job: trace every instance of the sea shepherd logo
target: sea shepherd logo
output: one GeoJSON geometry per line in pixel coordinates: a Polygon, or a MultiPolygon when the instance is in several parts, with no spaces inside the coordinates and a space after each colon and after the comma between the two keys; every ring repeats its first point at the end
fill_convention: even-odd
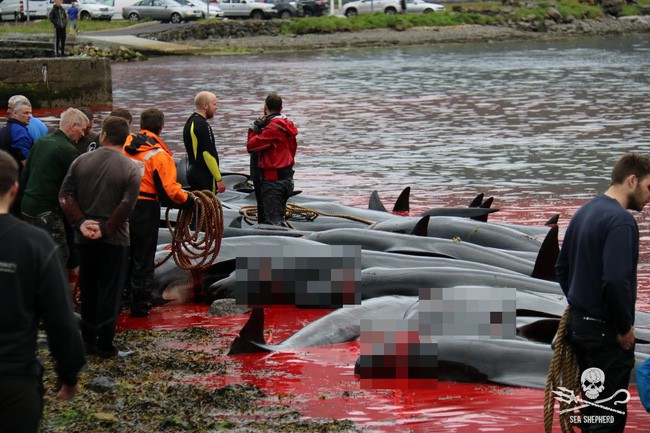
{"type": "MultiPolygon", "coordinates": [[[[590,406],[599,408],[609,412],[621,415],[625,415],[625,411],[616,409],[615,406],[626,404],[630,399],[630,393],[625,389],[620,389],[610,396],[599,399],[604,388],[605,378],[605,374],[601,369],[593,367],[585,370],[581,376],[581,385],[586,399],[581,398],[579,395],[575,395],[573,390],[562,387],[558,390],[552,391],[557,401],[568,404],[572,406],[560,411],[560,414],[576,411],[590,406]],[[610,403],[607,406],[603,403],[610,403]]],[[[575,415],[570,417],[570,422],[574,424],[610,424],[614,423],[614,415],[575,415]]]]}

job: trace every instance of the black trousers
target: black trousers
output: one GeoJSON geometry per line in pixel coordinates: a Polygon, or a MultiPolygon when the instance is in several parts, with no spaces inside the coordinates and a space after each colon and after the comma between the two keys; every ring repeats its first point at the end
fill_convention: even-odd
{"type": "MultiPolygon", "coordinates": [[[[613,395],[619,390],[628,388],[630,376],[635,361],[634,350],[625,350],[618,344],[616,330],[609,324],[592,319],[576,310],[570,310],[567,324],[568,340],[576,354],[581,375],[589,368],[598,368],[604,372],[604,383],[592,381],[593,376],[589,377],[583,386],[583,400],[587,402],[597,402],[613,395]],[[585,385],[599,394],[596,398],[591,398],[584,393],[585,385]]],[[[621,414],[589,405],[581,410],[582,422],[580,426],[583,432],[611,433],[624,431],[627,415],[627,404],[612,404],[616,401],[624,398],[622,393],[609,401],[600,403],[601,405],[625,413],[621,414]],[[614,422],[591,422],[588,416],[598,416],[605,420],[614,422]]]]}
{"type": "Polygon", "coordinates": [[[43,410],[43,387],[40,377],[32,376],[4,376],[0,375],[0,433],[37,433],[42,416],[43,410]]]}
{"type": "Polygon", "coordinates": [[[130,216],[130,267],[131,271],[130,286],[133,299],[131,310],[147,311],[151,308],[154,277],[155,255],[158,239],[158,231],[160,223],[160,205],[157,201],[149,200],[138,200],[134,209],[130,216]]]}
{"type": "Polygon", "coordinates": [[[294,184],[293,179],[286,179],[274,181],[262,181],[261,188],[261,194],[263,205],[263,209],[265,217],[265,223],[280,226],[286,225],[285,219],[286,207],[287,202],[294,189],[294,184]]]}
{"type": "Polygon", "coordinates": [[[61,56],[65,55],[66,33],[66,28],[58,29],[60,28],[55,28],[55,32],[54,51],[55,56],[61,56]]]}
{"type": "Polygon", "coordinates": [[[127,268],[128,247],[108,244],[101,242],[94,242],[87,244],[79,244],[80,260],[80,278],[79,282],[81,295],[82,337],[85,343],[95,345],[100,349],[108,351],[112,349],[115,332],[116,319],[119,312],[121,293],[125,281],[127,268]]]}
{"type": "Polygon", "coordinates": [[[262,198],[262,179],[259,167],[258,166],[259,154],[253,151],[250,155],[250,176],[254,186],[254,190],[257,206],[257,212],[258,224],[262,224],[266,223],[264,212],[264,208],[262,198]]]}

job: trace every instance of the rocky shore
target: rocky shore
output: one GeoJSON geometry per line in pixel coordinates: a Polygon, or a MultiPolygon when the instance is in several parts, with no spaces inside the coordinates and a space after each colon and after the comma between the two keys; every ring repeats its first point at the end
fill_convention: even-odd
{"type": "Polygon", "coordinates": [[[368,30],[357,32],[346,32],[323,34],[286,35],[270,32],[262,36],[224,36],[199,26],[194,26],[147,36],[159,40],[200,47],[207,53],[230,52],[273,52],[302,51],[372,47],[409,46],[446,43],[495,42],[511,40],[548,40],[587,36],[600,36],[650,33],[650,16],[612,17],[608,16],[600,19],[575,21],[568,23],[545,22],[543,29],[523,29],[520,22],[517,27],[469,25],[446,27],[415,28],[399,31],[391,29],[368,30]]]}

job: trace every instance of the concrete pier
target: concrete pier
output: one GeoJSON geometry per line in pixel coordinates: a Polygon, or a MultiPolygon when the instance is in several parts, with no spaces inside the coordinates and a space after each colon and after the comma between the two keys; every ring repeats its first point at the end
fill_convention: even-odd
{"type": "Polygon", "coordinates": [[[77,57],[59,58],[5,59],[0,59],[0,108],[6,108],[9,97],[16,94],[25,95],[31,102],[34,108],[51,108],[77,106],[108,107],[112,106],[112,81],[110,60],[105,59],[77,57]]]}

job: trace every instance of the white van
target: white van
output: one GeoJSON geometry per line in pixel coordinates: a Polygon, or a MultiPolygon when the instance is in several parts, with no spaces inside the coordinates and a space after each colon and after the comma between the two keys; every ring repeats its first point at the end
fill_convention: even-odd
{"type": "Polygon", "coordinates": [[[28,13],[30,19],[38,19],[47,18],[49,0],[0,0],[0,19],[3,21],[22,21],[26,20],[28,13]]]}

